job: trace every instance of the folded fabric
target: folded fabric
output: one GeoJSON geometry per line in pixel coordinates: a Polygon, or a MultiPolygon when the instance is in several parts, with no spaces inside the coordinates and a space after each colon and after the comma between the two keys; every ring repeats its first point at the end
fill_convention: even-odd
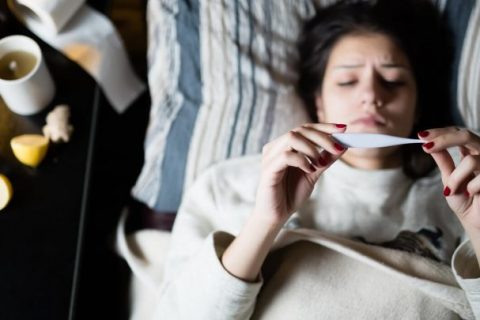
{"type": "MultiPolygon", "coordinates": [[[[440,319],[475,319],[465,293],[460,287],[451,268],[447,265],[406,252],[367,244],[309,229],[282,230],[266,260],[263,270],[264,284],[259,294],[252,319],[440,319]]],[[[117,251],[126,259],[133,271],[132,286],[132,319],[140,319],[151,318],[158,300],[158,290],[164,281],[162,274],[171,234],[152,230],[139,231],[127,237],[124,232],[123,227],[127,213],[125,211],[117,230],[117,251]]]]}
{"type": "Polygon", "coordinates": [[[475,319],[463,289],[459,287],[449,266],[409,253],[366,244],[330,235],[313,230],[288,230],[278,238],[277,249],[267,258],[263,274],[265,283],[258,297],[255,312],[252,319],[434,319],[475,319]]]}

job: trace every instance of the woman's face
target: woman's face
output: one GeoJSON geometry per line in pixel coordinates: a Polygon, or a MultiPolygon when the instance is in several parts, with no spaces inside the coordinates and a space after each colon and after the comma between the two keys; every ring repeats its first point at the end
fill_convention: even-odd
{"type": "MultiPolygon", "coordinates": [[[[316,99],[318,117],[322,122],[347,124],[347,132],[379,133],[405,137],[409,136],[413,126],[417,97],[416,84],[410,64],[406,55],[388,36],[376,33],[365,33],[367,34],[348,35],[341,38],[333,47],[327,63],[322,87],[316,99]]],[[[355,165],[356,158],[360,161],[375,161],[380,164],[372,166],[376,168],[394,166],[398,165],[395,155],[396,148],[382,148],[380,149],[351,149],[344,155],[344,159],[355,165]]],[[[367,165],[358,164],[359,167],[372,167],[367,165]]]]}

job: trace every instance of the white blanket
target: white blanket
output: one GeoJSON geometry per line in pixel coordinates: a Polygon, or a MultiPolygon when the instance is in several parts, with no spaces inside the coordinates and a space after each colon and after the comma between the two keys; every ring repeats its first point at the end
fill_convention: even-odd
{"type": "MultiPolygon", "coordinates": [[[[258,297],[253,319],[460,319],[475,319],[463,290],[459,287],[449,266],[405,252],[366,244],[326,234],[315,230],[299,229],[282,231],[264,266],[263,274],[265,283],[258,297]]],[[[148,230],[140,231],[128,237],[123,233],[123,218],[117,231],[118,252],[126,259],[133,271],[132,286],[132,310],[131,319],[147,319],[151,317],[162,280],[163,265],[170,239],[170,233],[148,230]]]]}

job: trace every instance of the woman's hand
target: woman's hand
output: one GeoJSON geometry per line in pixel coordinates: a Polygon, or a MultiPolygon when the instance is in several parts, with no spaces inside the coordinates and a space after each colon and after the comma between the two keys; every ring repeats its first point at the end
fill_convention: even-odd
{"type": "Polygon", "coordinates": [[[331,133],[344,132],[347,126],[336,124],[306,124],[289,132],[264,146],[262,160],[262,171],[258,187],[255,207],[253,212],[238,235],[225,251],[222,257],[222,263],[225,269],[231,274],[246,281],[256,281],[264,261],[278,232],[290,216],[310,195],[318,178],[326,168],[343,154],[345,149],[331,137],[331,133]]]}
{"type": "Polygon", "coordinates": [[[257,193],[256,204],[254,214],[263,221],[273,224],[283,225],[287,220],[310,195],[321,173],[344,153],[345,149],[331,137],[332,133],[344,132],[347,126],[340,124],[321,124],[316,123],[304,125],[294,129],[264,146],[262,160],[262,171],[257,193]]]}
{"type": "Polygon", "coordinates": [[[472,232],[476,233],[480,232],[480,137],[479,137],[466,129],[454,127],[434,129],[421,132],[417,135],[425,142],[423,149],[432,156],[440,169],[444,186],[444,194],[450,207],[457,215],[469,235],[472,232]],[[446,149],[452,147],[459,147],[462,157],[460,162],[456,168],[452,158],[446,149]]]}

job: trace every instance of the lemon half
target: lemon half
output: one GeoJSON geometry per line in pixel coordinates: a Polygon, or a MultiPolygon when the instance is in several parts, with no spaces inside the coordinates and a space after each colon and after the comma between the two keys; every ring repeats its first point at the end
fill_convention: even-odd
{"type": "Polygon", "coordinates": [[[45,156],[47,152],[49,141],[45,136],[37,134],[25,134],[12,138],[10,142],[14,154],[18,160],[24,164],[29,166],[34,167],[38,166],[45,156]]]}
{"type": "Polygon", "coordinates": [[[13,193],[12,185],[11,184],[8,178],[4,175],[0,174],[0,210],[1,210],[7,206],[12,197],[13,193]]]}

